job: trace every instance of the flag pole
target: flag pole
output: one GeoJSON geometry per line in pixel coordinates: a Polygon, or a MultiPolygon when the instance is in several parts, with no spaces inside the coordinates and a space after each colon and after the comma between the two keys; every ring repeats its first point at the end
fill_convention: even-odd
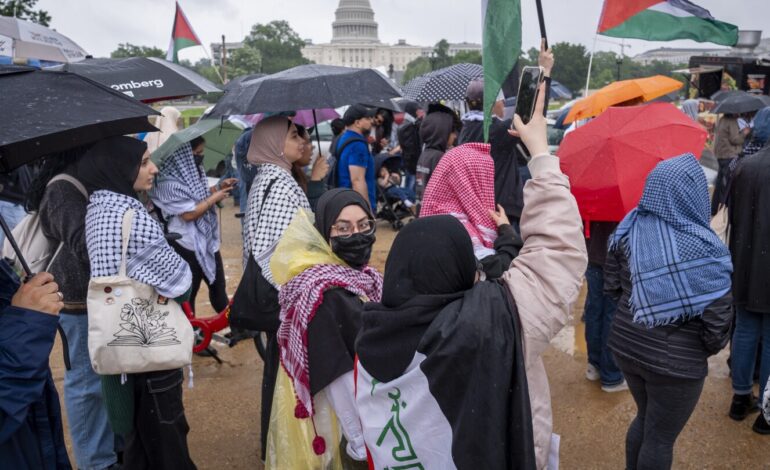
{"type": "Polygon", "coordinates": [[[541,34],[541,38],[545,40],[545,46],[544,44],[546,50],[549,48],[548,43],[545,24],[543,10],[541,0],[536,0],[536,4],[538,16],[540,30],[541,34]]]}
{"type": "MultiPolygon", "coordinates": [[[[202,44],[201,44],[207,57],[210,61],[216,73],[223,85],[225,85],[226,84],[219,71],[219,69],[216,65],[207,48],[202,44]]],[[[221,52],[225,53],[224,48],[224,43],[223,45],[223,51],[221,52]]]]}
{"type": "Polygon", "coordinates": [[[583,97],[587,97],[590,83],[590,78],[592,67],[592,63],[598,37],[598,33],[595,33],[594,41],[593,42],[593,46],[590,55],[587,75],[586,80],[586,84],[583,97]]]}

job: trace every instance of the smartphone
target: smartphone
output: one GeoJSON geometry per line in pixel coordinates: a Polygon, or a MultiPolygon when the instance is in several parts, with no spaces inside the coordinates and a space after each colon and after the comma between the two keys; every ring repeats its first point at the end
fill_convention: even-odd
{"type": "Polygon", "coordinates": [[[539,88],[544,79],[544,68],[539,66],[525,66],[522,71],[516,102],[515,113],[519,115],[525,125],[529,123],[533,115],[535,108],[539,92],[539,88]]]}

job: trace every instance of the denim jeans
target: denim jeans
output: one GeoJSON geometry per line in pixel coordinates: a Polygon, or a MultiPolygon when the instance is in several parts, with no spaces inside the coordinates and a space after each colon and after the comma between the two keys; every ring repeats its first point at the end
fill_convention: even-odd
{"type": "Polygon", "coordinates": [[[588,284],[588,292],[584,309],[585,327],[585,337],[587,345],[588,362],[599,370],[602,385],[615,385],[622,382],[623,376],[615,361],[607,344],[613,318],[615,314],[616,306],[615,301],[603,293],[603,268],[597,264],[589,263],[586,272],[586,277],[588,284]]]}
{"type": "Polygon", "coordinates": [[[414,192],[415,190],[416,179],[416,175],[408,172],[405,172],[404,184],[404,187],[414,192]]]}
{"type": "MultiPolygon", "coordinates": [[[[760,363],[760,385],[764,387],[770,375],[770,313],[761,313],[749,311],[742,307],[736,307],[736,325],[732,340],[731,362],[733,390],[735,394],[748,394],[752,392],[753,386],[753,377],[757,356],[758,345],[761,337],[762,343],[762,348],[759,359],[760,363]]],[[[764,392],[760,388],[760,398],[764,392]]]]}
{"type": "Polygon", "coordinates": [[[115,436],[110,427],[106,410],[103,400],[100,377],[93,371],[90,361],[87,343],[88,324],[87,315],[83,314],[60,314],[59,322],[67,338],[71,365],[71,370],[65,371],[64,384],[64,400],[68,417],[68,425],[71,436],[73,449],[78,468],[82,470],[105,469],[118,461],[115,452],[115,436]]]}
{"type": "MultiPolygon", "coordinates": [[[[0,200],[0,213],[8,226],[12,231],[27,214],[23,206],[19,204],[15,204],[7,201],[0,200]]],[[[5,236],[4,232],[0,229],[0,248],[4,242],[5,236]]]]}
{"type": "Polygon", "coordinates": [[[409,189],[395,186],[391,186],[385,190],[386,195],[390,198],[398,199],[404,203],[408,202],[413,203],[416,201],[416,197],[413,191],[409,189]]]}

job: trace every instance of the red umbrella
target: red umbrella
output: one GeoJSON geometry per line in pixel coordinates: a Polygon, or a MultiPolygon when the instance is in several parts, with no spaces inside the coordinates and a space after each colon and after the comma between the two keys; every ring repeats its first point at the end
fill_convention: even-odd
{"type": "Polygon", "coordinates": [[[647,105],[624,107],[611,107],[594,120],[570,133],[564,139],[558,151],[562,170],[570,179],[572,192],[577,200],[582,218],[587,221],[619,221],[639,203],[647,175],[659,162],[689,152],[700,158],[707,136],[706,131],[670,103],[652,103],[647,105]]]}

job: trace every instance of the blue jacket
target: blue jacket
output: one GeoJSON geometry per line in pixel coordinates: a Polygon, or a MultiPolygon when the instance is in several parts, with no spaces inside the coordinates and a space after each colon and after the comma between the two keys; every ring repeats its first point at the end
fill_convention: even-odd
{"type": "Polygon", "coordinates": [[[0,461],[3,468],[24,469],[71,469],[65,446],[59,400],[49,367],[48,359],[54,343],[58,321],[56,316],[10,306],[11,299],[18,287],[18,279],[5,262],[0,260],[0,461]]]}

